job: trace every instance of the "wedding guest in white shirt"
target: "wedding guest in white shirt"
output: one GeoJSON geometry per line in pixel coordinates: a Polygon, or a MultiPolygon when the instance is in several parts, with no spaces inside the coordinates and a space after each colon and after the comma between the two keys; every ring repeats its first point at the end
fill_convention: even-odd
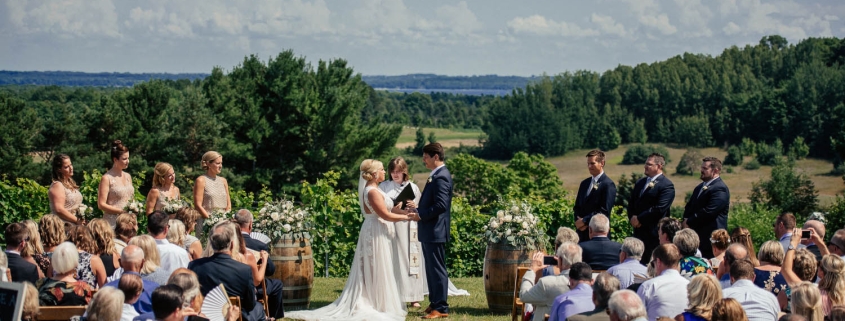
{"type": "Polygon", "coordinates": [[[684,312],[688,304],[687,291],[687,287],[689,280],[681,276],[679,269],[679,263],[681,255],[677,247],[673,244],[662,244],[656,248],[653,254],[653,259],[655,263],[655,273],[657,277],[646,281],[640,286],[637,293],[642,300],[646,308],[649,320],[653,321],[660,317],[673,317],[684,312]]]}
{"type": "Polygon", "coordinates": [[[643,321],[647,320],[647,311],[642,301],[638,295],[632,291],[628,290],[621,290],[613,293],[610,297],[608,304],[608,312],[612,321],[643,321]]]}
{"type": "Polygon", "coordinates": [[[620,264],[614,266],[607,270],[608,273],[618,278],[621,284],[621,289],[625,289],[634,283],[635,275],[636,274],[647,276],[647,267],[640,263],[640,260],[643,254],[644,248],[644,243],[635,237],[628,237],[623,241],[619,257],[620,264]]]}
{"type": "Polygon", "coordinates": [[[757,286],[753,283],[755,276],[753,264],[749,260],[743,259],[734,261],[730,266],[730,275],[732,286],[723,290],[723,297],[736,299],[742,306],[750,320],[776,320],[780,311],[780,307],[774,294],[757,286]]]}
{"type": "Polygon", "coordinates": [[[552,305],[556,297],[570,290],[569,283],[569,272],[571,265],[582,261],[582,248],[573,242],[564,242],[557,249],[556,256],[561,273],[556,275],[541,277],[541,271],[547,267],[543,262],[544,253],[540,252],[535,253],[530,270],[525,273],[521,282],[519,296],[523,303],[534,305],[534,320],[542,320],[545,314],[549,314],[552,305]]]}
{"type": "Polygon", "coordinates": [[[175,270],[179,268],[186,268],[190,262],[190,258],[186,250],[180,246],[169,242],[166,237],[169,227],[169,215],[159,211],[156,211],[148,217],[148,230],[150,234],[155,240],[160,257],[161,266],[160,267],[168,277],[175,270]]]}

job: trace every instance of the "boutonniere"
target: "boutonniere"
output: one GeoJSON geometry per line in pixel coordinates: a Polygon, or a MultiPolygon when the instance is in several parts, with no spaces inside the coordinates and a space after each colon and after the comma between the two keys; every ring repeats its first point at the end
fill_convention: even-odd
{"type": "Polygon", "coordinates": [[[708,189],[708,185],[707,187],[706,185],[702,187],[702,190],[706,191],[708,189]]]}
{"type": "Polygon", "coordinates": [[[593,186],[593,190],[598,190],[598,183],[595,183],[593,186]]]}
{"type": "Polygon", "coordinates": [[[649,189],[654,188],[654,187],[656,183],[656,181],[653,181],[649,183],[648,186],[649,189]]]}
{"type": "Polygon", "coordinates": [[[427,183],[431,183],[432,181],[432,177],[430,177],[427,179],[427,183]]]}

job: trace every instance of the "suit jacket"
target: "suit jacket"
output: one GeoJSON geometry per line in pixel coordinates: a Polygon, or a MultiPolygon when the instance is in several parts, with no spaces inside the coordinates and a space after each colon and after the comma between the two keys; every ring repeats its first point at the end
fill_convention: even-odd
{"type": "Polygon", "coordinates": [[[198,259],[190,262],[188,268],[197,274],[201,289],[202,294],[206,295],[214,288],[221,284],[223,284],[229,296],[238,296],[241,300],[242,313],[247,314],[255,308],[256,300],[252,271],[248,265],[236,261],[228,254],[216,253],[210,257],[198,259]]]}
{"type": "Polygon", "coordinates": [[[606,312],[607,306],[597,306],[593,311],[581,313],[581,314],[570,316],[566,321],[610,321],[610,316],[606,312]]]}
{"type": "Polygon", "coordinates": [[[524,275],[520,285],[519,298],[525,303],[529,303],[534,305],[534,310],[535,320],[542,320],[544,314],[549,314],[552,305],[556,297],[570,290],[569,283],[568,272],[555,276],[548,276],[540,278],[535,285],[534,281],[536,276],[532,270],[528,270],[524,275]]]}
{"type": "Polygon", "coordinates": [[[694,189],[691,197],[685,208],[683,218],[687,220],[687,225],[698,233],[701,240],[709,240],[710,234],[717,229],[727,229],[728,214],[730,201],[730,191],[721,178],[717,178],[709,185],[707,189],[702,191],[702,187],[704,183],[700,184],[694,189]],[[705,238],[701,237],[706,234],[705,238]]]}
{"type": "Polygon", "coordinates": [[[653,188],[646,185],[648,177],[641,178],[635,185],[632,191],[629,199],[627,211],[629,220],[632,216],[636,216],[642,226],[634,230],[634,235],[640,237],[648,237],[658,238],[657,227],[659,220],[670,215],[670,209],[675,196],[674,183],[664,174],[655,179],[653,188]]]}
{"type": "Polygon", "coordinates": [[[590,265],[593,270],[606,270],[615,265],[619,264],[619,255],[622,246],[620,243],[613,241],[606,237],[595,237],[587,241],[579,243],[579,246],[583,249],[582,254],[582,261],[590,265]]]}
{"type": "Polygon", "coordinates": [[[594,214],[603,214],[610,218],[610,213],[613,207],[616,195],[616,187],[614,182],[608,176],[606,172],[598,178],[598,186],[596,190],[592,190],[589,195],[585,194],[590,187],[592,176],[582,181],[579,187],[574,207],[574,215],[576,220],[581,217],[584,223],[588,225],[591,219],[594,214]]]}
{"type": "Polygon", "coordinates": [[[35,285],[38,279],[38,268],[36,265],[26,261],[18,254],[9,252],[6,252],[7,257],[8,267],[11,272],[12,282],[16,282],[21,283],[25,281],[35,285]]]}
{"type": "Polygon", "coordinates": [[[444,166],[433,171],[424,188],[419,202],[418,209],[420,220],[418,224],[419,241],[423,242],[432,243],[444,243],[448,241],[450,234],[450,217],[451,203],[453,187],[451,175],[447,168],[444,166]]]}
{"type": "MultiPolygon", "coordinates": [[[[248,233],[242,233],[245,242],[246,248],[256,251],[265,251],[271,253],[268,245],[260,241],[251,238],[248,233]]],[[[265,277],[272,276],[275,272],[276,268],[272,260],[268,259],[267,266],[265,273],[265,277]]],[[[260,258],[258,257],[255,259],[260,260],[260,258]]]]}

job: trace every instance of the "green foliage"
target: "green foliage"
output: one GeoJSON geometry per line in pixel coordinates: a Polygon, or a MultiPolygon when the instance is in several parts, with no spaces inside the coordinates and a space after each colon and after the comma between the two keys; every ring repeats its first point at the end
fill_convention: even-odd
{"type": "Polygon", "coordinates": [[[689,175],[691,176],[698,172],[699,167],[700,168],[703,157],[699,151],[694,149],[688,149],[684,154],[678,164],[676,169],[676,173],[682,175],[689,175]]]}
{"type": "Polygon", "coordinates": [[[760,246],[766,241],[775,239],[775,237],[772,225],[780,212],[778,209],[756,206],[746,203],[736,203],[730,210],[728,218],[728,230],[729,234],[735,227],[746,227],[750,232],[755,249],[759,250],[760,246]]]}
{"type": "Polygon", "coordinates": [[[770,180],[761,180],[753,184],[752,192],[750,196],[751,203],[758,207],[769,207],[781,211],[794,213],[798,216],[805,217],[818,208],[818,193],[812,181],[807,174],[796,171],[793,162],[784,162],[773,167],[770,180]]]}
{"type": "MultiPolygon", "coordinates": [[[[823,209],[823,212],[825,212],[825,224],[828,228],[832,227],[839,228],[845,226],[845,198],[841,195],[837,195],[834,201],[828,207],[823,209]]],[[[828,241],[835,232],[826,232],[826,238],[828,241]]]]}
{"type": "Polygon", "coordinates": [[[739,146],[741,153],[742,156],[755,155],[757,152],[757,145],[754,141],[749,138],[743,138],[741,143],[739,146]]]}
{"type": "Polygon", "coordinates": [[[621,142],[621,137],[619,133],[615,128],[605,121],[606,122],[600,122],[600,125],[595,132],[594,138],[596,139],[596,147],[601,150],[606,151],[614,150],[618,147],[621,142]]]}
{"type": "Polygon", "coordinates": [[[707,117],[703,115],[693,116],[681,117],[677,120],[675,130],[671,141],[684,146],[696,147],[701,148],[713,145],[711,129],[710,131],[709,122],[707,117]]]}
{"type": "Polygon", "coordinates": [[[737,166],[742,165],[743,161],[743,156],[742,151],[739,147],[735,146],[730,146],[727,151],[728,152],[722,164],[732,166],[737,166]]]}
{"type": "Polygon", "coordinates": [[[416,133],[415,140],[415,144],[412,151],[412,154],[416,155],[420,155],[423,153],[423,149],[426,144],[425,136],[422,127],[418,127],[416,133]]]}
{"type": "Polygon", "coordinates": [[[663,155],[667,164],[671,162],[668,150],[664,147],[660,145],[653,145],[635,144],[629,146],[628,149],[624,155],[621,164],[624,165],[639,165],[645,163],[649,155],[656,153],[663,155]]]}
{"type": "Polygon", "coordinates": [[[432,143],[437,142],[437,139],[435,134],[433,130],[432,132],[430,132],[427,139],[428,143],[432,143]]]}
{"type": "Polygon", "coordinates": [[[774,166],[778,164],[782,161],[782,148],[780,148],[776,145],[758,144],[757,149],[757,155],[755,159],[762,165],[770,166],[774,166]]]}
{"type": "Polygon", "coordinates": [[[791,145],[790,145],[788,154],[795,159],[803,159],[807,157],[809,153],[810,149],[805,142],[804,138],[798,135],[795,139],[791,145]]]}
{"type": "MultiPolygon", "coordinates": [[[[5,229],[6,225],[28,219],[33,219],[37,221],[41,216],[50,212],[47,194],[47,187],[41,186],[37,182],[27,179],[18,179],[13,182],[9,181],[6,177],[0,180],[0,216],[0,225],[5,229]]],[[[0,234],[0,242],[5,242],[5,236],[0,234]]]]}
{"type": "Polygon", "coordinates": [[[481,214],[479,206],[470,205],[464,197],[456,196],[452,198],[451,217],[451,238],[446,247],[447,255],[447,264],[450,268],[450,275],[458,277],[477,276],[482,274],[484,259],[484,254],[486,249],[487,243],[482,234],[489,219],[490,215],[481,214]]]}
{"type": "Polygon", "coordinates": [[[614,206],[620,206],[627,209],[628,203],[636,183],[639,179],[645,176],[642,172],[631,172],[630,176],[622,175],[616,184],[617,189],[616,198],[614,202],[614,206]]]}
{"type": "Polygon", "coordinates": [[[755,158],[748,162],[744,167],[747,170],[755,170],[760,169],[761,165],[759,161],[755,158]]]}
{"type": "Polygon", "coordinates": [[[41,125],[36,111],[27,107],[24,101],[0,92],[0,124],[4,124],[0,128],[0,170],[11,179],[22,177],[31,177],[36,168],[28,154],[32,150],[41,125]]]}

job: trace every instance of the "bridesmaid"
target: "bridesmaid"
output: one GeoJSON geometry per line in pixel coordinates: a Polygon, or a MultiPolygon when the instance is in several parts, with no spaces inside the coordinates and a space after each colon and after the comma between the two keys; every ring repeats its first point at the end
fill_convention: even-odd
{"type": "MultiPolygon", "coordinates": [[[[156,164],[154,171],[153,186],[147,195],[146,204],[146,214],[147,216],[151,215],[154,211],[158,211],[162,209],[164,205],[162,200],[166,199],[171,200],[180,200],[180,191],[178,187],[174,185],[175,181],[175,172],[171,164],[160,162],[156,164]]],[[[171,218],[175,217],[171,214],[171,218]]]]}
{"type": "Polygon", "coordinates": [[[48,193],[49,204],[51,213],[58,216],[64,222],[77,225],[86,223],[81,217],[77,217],[77,212],[83,200],[81,192],[73,179],[73,166],[70,157],[65,154],[59,154],[53,158],[51,176],[52,174],[52,183],[49,188],[48,193]]]}
{"type": "Polygon", "coordinates": [[[98,208],[104,212],[103,218],[108,222],[110,226],[114,229],[117,216],[123,212],[125,207],[134,196],[134,189],[130,175],[123,171],[129,166],[129,152],[128,148],[124,146],[120,140],[115,140],[112,144],[111,151],[111,155],[113,163],[112,167],[102,177],[98,190],[98,208]]]}
{"type": "Polygon", "coordinates": [[[222,155],[215,151],[208,151],[202,157],[201,167],[207,172],[197,178],[194,187],[194,205],[200,215],[196,222],[196,233],[198,238],[201,238],[203,231],[203,226],[205,219],[209,218],[211,212],[216,209],[231,210],[231,202],[227,180],[223,177],[219,176],[222,170],[222,155]]]}

